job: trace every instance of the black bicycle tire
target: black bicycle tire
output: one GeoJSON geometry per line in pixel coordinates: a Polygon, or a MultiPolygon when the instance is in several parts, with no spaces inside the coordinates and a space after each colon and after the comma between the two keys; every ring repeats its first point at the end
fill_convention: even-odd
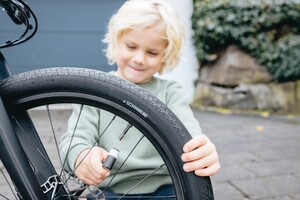
{"type": "MultiPolygon", "coordinates": [[[[184,126],[178,119],[163,103],[153,96],[139,87],[135,85],[111,75],[99,71],[82,68],[60,68],[49,68],[27,72],[11,77],[2,82],[0,92],[7,109],[10,113],[19,112],[20,109],[28,108],[41,104],[59,101],[66,101],[63,99],[57,100],[56,94],[66,93],[80,95],[89,95],[105,99],[114,104],[115,107],[119,106],[126,109],[144,121],[158,133],[157,135],[147,136],[158,148],[159,153],[163,153],[165,160],[169,155],[170,162],[173,166],[172,173],[178,178],[176,187],[181,189],[182,197],[180,195],[179,199],[192,200],[213,199],[213,191],[209,177],[199,177],[192,173],[187,173],[182,170],[183,163],[180,158],[183,144],[191,138],[184,126]],[[171,132],[177,132],[177,134],[170,136],[171,132]]],[[[78,99],[73,95],[70,99],[76,103],[78,99]]]]}

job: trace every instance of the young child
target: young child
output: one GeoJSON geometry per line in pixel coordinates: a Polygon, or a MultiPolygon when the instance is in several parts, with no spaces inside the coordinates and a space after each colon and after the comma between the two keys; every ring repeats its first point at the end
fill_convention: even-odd
{"type": "MultiPolygon", "coordinates": [[[[108,45],[106,51],[109,62],[117,64],[117,71],[113,73],[117,76],[136,84],[153,94],[166,104],[178,117],[189,131],[193,138],[183,146],[182,159],[185,163],[183,169],[187,172],[193,172],[199,176],[210,176],[215,174],[220,168],[217,151],[213,143],[202,133],[201,129],[190,108],[181,87],[175,82],[161,79],[153,75],[170,71],[176,66],[179,61],[184,38],[184,29],[173,9],[162,0],[130,0],[125,2],[115,15],[111,18],[104,42],[108,45]]],[[[119,160],[124,160],[140,134],[136,129],[127,134],[120,143],[118,139],[121,131],[127,125],[119,118],[118,125],[110,129],[100,140],[97,147],[92,147],[98,136],[112,117],[108,112],[85,106],[81,112],[80,122],[76,124],[76,117],[80,111],[79,106],[75,107],[69,121],[68,132],[62,136],[61,148],[62,160],[67,156],[67,170],[74,170],[79,179],[88,184],[103,187],[110,179],[110,172],[102,168],[102,162],[107,156],[109,150],[114,147],[118,147],[120,154],[119,160]],[[77,127],[75,137],[72,142],[71,151],[67,154],[68,145],[75,126],[77,127]]],[[[111,186],[111,190],[116,193],[124,193],[152,170],[156,168],[158,163],[162,162],[159,155],[149,142],[145,140],[139,149],[135,150],[121,170],[121,175],[116,176],[111,186]]],[[[138,193],[150,194],[161,193],[165,195],[175,194],[167,170],[161,170],[145,181],[146,187],[139,188],[138,193]]],[[[117,161],[115,167],[116,168],[122,164],[117,161]]]]}

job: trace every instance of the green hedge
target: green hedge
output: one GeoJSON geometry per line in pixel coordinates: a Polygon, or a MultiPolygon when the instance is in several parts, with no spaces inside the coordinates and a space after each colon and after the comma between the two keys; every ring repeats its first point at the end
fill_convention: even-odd
{"type": "Polygon", "coordinates": [[[229,45],[234,44],[239,46],[243,50],[256,58],[257,62],[267,68],[275,81],[282,82],[300,79],[300,3],[296,1],[270,0],[272,1],[260,0],[224,0],[202,1],[194,1],[194,12],[192,18],[192,23],[194,31],[194,41],[197,52],[197,57],[200,63],[213,62],[224,49],[229,45]]]}

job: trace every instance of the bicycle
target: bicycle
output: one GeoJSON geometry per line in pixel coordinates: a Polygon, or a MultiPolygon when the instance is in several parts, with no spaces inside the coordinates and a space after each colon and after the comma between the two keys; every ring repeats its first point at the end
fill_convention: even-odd
{"type": "MultiPolygon", "coordinates": [[[[137,86],[131,83],[104,72],[88,69],[67,67],[49,68],[31,71],[12,76],[10,75],[9,68],[2,53],[0,51],[0,93],[1,97],[0,102],[0,158],[9,176],[5,176],[15,199],[75,199],[84,198],[91,193],[103,193],[98,188],[89,186],[77,179],[74,172],[65,172],[63,160],[58,168],[55,163],[59,158],[55,160],[51,157],[40,131],[34,121],[32,110],[42,107],[49,119],[49,126],[54,137],[53,141],[58,147],[58,141],[56,137],[53,114],[49,109],[57,105],[70,103],[85,106],[93,106],[112,113],[113,119],[118,118],[127,121],[128,125],[123,132],[124,134],[133,126],[143,134],[137,143],[144,139],[148,139],[161,156],[164,162],[146,176],[141,179],[141,183],[150,176],[162,168],[167,168],[177,195],[168,198],[186,200],[213,199],[213,192],[210,177],[199,177],[191,173],[187,173],[182,170],[183,163],[180,158],[182,147],[191,137],[179,119],[158,99],[137,86]]],[[[23,34],[15,40],[4,43],[0,48],[10,47],[25,42],[34,36],[37,30],[37,19],[30,7],[21,0],[0,0],[0,4],[16,24],[25,24],[26,28],[23,34]]],[[[0,168],[2,176],[7,174],[0,168]]],[[[0,194],[4,199],[8,199],[4,194],[0,194]]],[[[162,197],[151,197],[158,199],[162,197]]]]}

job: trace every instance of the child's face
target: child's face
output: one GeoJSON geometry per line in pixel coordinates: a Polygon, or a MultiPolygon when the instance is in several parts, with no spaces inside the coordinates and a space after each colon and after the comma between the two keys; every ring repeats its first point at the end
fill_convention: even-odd
{"type": "Polygon", "coordinates": [[[120,39],[115,58],[118,68],[116,75],[122,78],[137,84],[149,82],[152,78],[155,73],[159,72],[163,65],[163,51],[167,45],[167,41],[163,39],[163,34],[158,25],[149,28],[139,29],[135,29],[125,32],[120,39]]]}

